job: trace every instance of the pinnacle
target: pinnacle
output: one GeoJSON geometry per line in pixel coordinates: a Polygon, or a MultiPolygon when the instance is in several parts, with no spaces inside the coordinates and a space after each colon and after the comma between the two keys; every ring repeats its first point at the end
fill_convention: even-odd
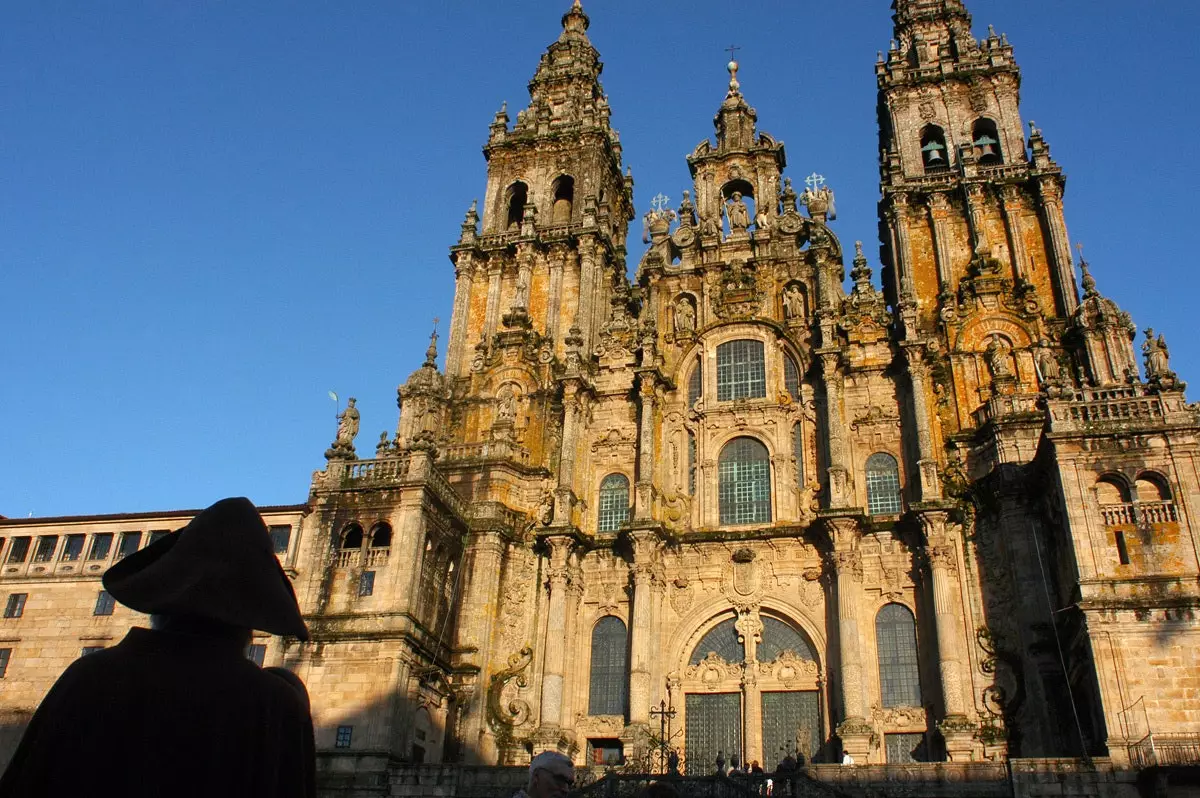
{"type": "Polygon", "coordinates": [[[586,39],[586,31],[590,24],[589,18],[583,10],[580,0],[573,0],[571,8],[563,15],[562,20],[563,33],[560,40],[570,37],[578,37],[586,39]]]}

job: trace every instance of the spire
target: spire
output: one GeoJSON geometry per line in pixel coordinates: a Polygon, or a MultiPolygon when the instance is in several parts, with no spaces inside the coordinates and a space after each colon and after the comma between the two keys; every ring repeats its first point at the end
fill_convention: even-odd
{"type": "MultiPolygon", "coordinates": [[[[740,64],[731,58],[725,67],[730,75],[726,96],[714,120],[717,136],[717,148],[719,152],[748,149],[754,145],[757,116],[755,110],[748,105],[740,91],[741,85],[738,79],[740,64]]],[[[730,47],[731,52],[739,48],[730,47]]]]}
{"type": "Polygon", "coordinates": [[[961,56],[979,49],[978,43],[971,35],[971,16],[961,0],[893,0],[894,41],[888,58],[903,54],[911,65],[919,67],[935,65],[945,57],[956,61],[961,56]]]}
{"type": "Polygon", "coordinates": [[[558,41],[565,41],[569,38],[580,38],[587,43],[586,31],[590,24],[590,20],[583,10],[579,0],[573,0],[572,7],[562,17],[563,32],[558,41]]]}
{"type": "Polygon", "coordinates": [[[430,337],[430,343],[426,352],[426,356],[423,366],[430,367],[436,369],[436,361],[438,353],[437,348],[437,341],[438,335],[436,330],[438,319],[434,318],[434,327],[430,337]]]}

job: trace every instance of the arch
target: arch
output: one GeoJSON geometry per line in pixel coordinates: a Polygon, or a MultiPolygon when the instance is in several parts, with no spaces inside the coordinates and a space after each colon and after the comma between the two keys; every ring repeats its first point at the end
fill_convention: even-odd
{"type": "Polygon", "coordinates": [[[372,527],[369,540],[370,540],[369,546],[372,548],[385,548],[390,546],[392,535],[392,530],[390,525],[386,522],[379,522],[372,527]]]}
{"type": "Polygon", "coordinates": [[[717,346],[717,401],[766,397],[765,356],[765,346],[761,340],[751,339],[736,339],[722,343],[717,346]]]}
{"type": "Polygon", "coordinates": [[[811,642],[803,631],[783,620],[770,615],[760,615],[763,624],[762,641],[757,648],[757,660],[766,663],[775,661],[785,652],[792,652],[801,659],[817,662],[816,652],[811,642]]]}
{"type": "Polygon", "coordinates": [[[946,145],[945,131],[940,126],[930,123],[922,129],[920,139],[922,162],[925,172],[936,172],[945,170],[949,168],[949,151],[946,145]]]}
{"type": "Polygon", "coordinates": [[[355,522],[351,522],[344,527],[341,535],[339,548],[344,549],[357,549],[361,548],[363,541],[363,531],[362,526],[355,522]]]}
{"type": "Polygon", "coordinates": [[[618,473],[613,473],[603,479],[600,486],[597,507],[597,531],[602,532],[609,532],[616,531],[628,523],[630,513],[629,494],[629,480],[625,475],[618,473]]]}
{"type": "Polygon", "coordinates": [[[770,457],[766,446],[756,438],[742,436],[732,439],[722,449],[718,459],[718,491],[720,524],[734,524],[767,523],[771,521],[771,486],[770,457]]]}
{"type": "Polygon", "coordinates": [[[519,229],[523,219],[525,206],[528,202],[528,186],[522,181],[517,180],[508,187],[506,194],[506,219],[505,230],[519,229]]]}
{"type": "Polygon", "coordinates": [[[741,178],[734,178],[723,184],[721,188],[721,196],[723,201],[729,199],[735,192],[739,193],[745,198],[754,198],[755,194],[753,184],[746,180],[741,178]]]}
{"type": "Polygon", "coordinates": [[[552,204],[551,219],[551,224],[556,225],[567,224],[571,222],[574,197],[574,177],[563,173],[554,181],[551,187],[552,204]]]}
{"type": "Polygon", "coordinates": [[[995,121],[986,117],[979,117],[972,126],[972,142],[974,153],[979,164],[984,165],[1003,163],[1003,154],[999,138],[998,128],[995,121]]]}
{"type": "Polygon", "coordinates": [[[911,610],[903,604],[891,603],[883,605],[876,616],[876,638],[881,700],[883,707],[911,706],[920,707],[922,704],[915,622],[915,618],[911,610]]]}
{"type": "Polygon", "coordinates": [[[867,459],[865,468],[868,514],[872,516],[899,514],[902,510],[898,461],[893,455],[883,452],[873,454],[867,459]]]}
{"type": "Polygon", "coordinates": [[[1129,491],[1124,479],[1116,475],[1109,475],[1101,476],[1097,481],[1095,487],[1098,504],[1103,505],[1112,505],[1130,503],[1129,491]]]}
{"type": "Polygon", "coordinates": [[[728,663],[735,664],[744,662],[745,658],[744,645],[739,641],[736,626],[736,618],[728,617],[718,623],[706,632],[697,643],[692,650],[688,660],[689,665],[696,665],[712,653],[716,654],[728,663]]]}
{"type": "MultiPolygon", "coordinates": [[[[699,643],[709,631],[724,620],[735,616],[725,596],[716,596],[710,599],[701,601],[680,616],[663,649],[676,669],[681,670],[689,666],[689,658],[699,643]]],[[[805,637],[812,642],[816,653],[819,672],[823,672],[823,659],[830,643],[823,632],[824,617],[814,618],[811,614],[811,608],[779,595],[763,595],[760,611],[774,616],[802,631],[805,637]]]]}
{"type": "Polygon", "coordinates": [[[598,620],[593,628],[591,640],[591,657],[589,699],[589,715],[625,715],[628,710],[628,639],[627,628],[622,619],[612,615],[606,615],[598,620]]]}
{"type": "Polygon", "coordinates": [[[1137,502],[1167,502],[1172,501],[1172,492],[1166,479],[1158,473],[1150,471],[1140,472],[1135,481],[1135,494],[1137,502]]]}

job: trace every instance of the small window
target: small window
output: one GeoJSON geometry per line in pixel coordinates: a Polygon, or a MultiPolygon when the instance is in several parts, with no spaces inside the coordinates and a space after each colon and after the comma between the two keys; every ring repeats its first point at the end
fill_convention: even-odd
{"type": "Polygon", "coordinates": [[[866,483],[869,515],[873,516],[899,514],[902,510],[898,464],[897,459],[886,453],[876,453],[869,457],[866,464],[866,483]]]}
{"type": "Polygon", "coordinates": [[[4,618],[18,618],[22,617],[28,594],[26,593],[11,593],[8,597],[4,613],[4,618]]]}
{"type": "Polygon", "coordinates": [[[702,365],[700,361],[697,361],[691,372],[688,383],[688,407],[691,408],[702,398],[702,365]]]}
{"type": "Polygon", "coordinates": [[[922,130],[921,141],[921,148],[922,162],[925,172],[931,172],[945,171],[949,166],[948,153],[946,145],[944,131],[940,126],[930,124],[922,130]]]}
{"type": "Polygon", "coordinates": [[[81,649],[81,657],[87,656],[104,650],[106,646],[86,646],[81,649]]]}
{"type": "Polygon", "coordinates": [[[519,229],[523,220],[524,208],[528,200],[528,189],[525,183],[517,181],[508,190],[508,199],[506,227],[509,231],[515,231],[519,229]]]}
{"type": "Polygon", "coordinates": [[[84,548],[86,536],[81,534],[76,534],[67,536],[61,557],[62,560],[71,562],[78,561],[82,555],[84,548]]]}
{"type": "Polygon", "coordinates": [[[25,562],[28,556],[30,546],[31,538],[27,537],[18,537],[13,539],[12,545],[9,552],[8,558],[8,562],[13,563],[21,563],[25,562]]]}
{"type": "Polygon", "coordinates": [[[794,360],[790,357],[784,356],[785,388],[793,401],[800,401],[800,386],[799,370],[794,360]]]}
{"type": "Polygon", "coordinates": [[[719,345],[717,349],[717,401],[724,401],[753,398],[762,398],[766,396],[765,362],[764,345],[761,341],[751,340],[735,340],[719,345]]]}
{"type": "Polygon", "coordinates": [[[172,530],[150,530],[149,536],[147,545],[152,545],[163,538],[170,534],[172,530]]]}
{"type": "Polygon", "coordinates": [[[0,678],[4,678],[7,672],[11,656],[12,650],[11,648],[0,648],[0,678]]]}
{"type": "Polygon", "coordinates": [[[359,524],[353,523],[345,528],[341,540],[341,549],[348,550],[360,549],[362,545],[364,536],[362,528],[359,524]]]}
{"type": "Polygon", "coordinates": [[[629,481],[623,474],[611,474],[602,481],[599,494],[598,509],[598,531],[603,532],[617,531],[628,522],[630,514],[629,499],[629,481]]]}
{"type": "Polygon", "coordinates": [[[269,527],[270,535],[274,552],[276,555],[281,556],[286,554],[290,545],[291,525],[274,525],[269,527]]]}
{"type": "Polygon", "coordinates": [[[375,525],[371,530],[370,543],[370,548],[386,548],[390,547],[392,536],[392,530],[389,524],[382,522],[375,525]]]}
{"type": "Polygon", "coordinates": [[[589,759],[591,765],[598,766],[614,767],[624,764],[622,742],[617,739],[589,739],[588,744],[591,753],[589,759]]]}
{"type": "Polygon", "coordinates": [[[351,744],[353,729],[353,725],[341,725],[337,727],[335,746],[337,748],[350,748],[351,744]]]}
{"type": "Polygon", "coordinates": [[[260,667],[264,665],[266,649],[266,644],[261,644],[252,643],[247,646],[245,653],[246,658],[260,667]]]}
{"type": "Polygon", "coordinates": [[[135,531],[121,532],[117,559],[119,560],[137,551],[140,546],[142,533],[135,531]]]}
{"type": "Polygon", "coordinates": [[[360,576],[358,587],[358,597],[365,597],[373,595],[373,591],[375,578],[375,571],[363,571],[360,576]]]}
{"type": "Polygon", "coordinates": [[[1115,541],[1118,553],[1119,564],[1124,565],[1129,565],[1130,561],[1127,544],[1125,538],[1124,532],[1120,530],[1115,530],[1115,541]]]}
{"type": "Polygon", "coordinates": [[[113,533],[100,533],[93,536],[90,550],[88,556],[88,561],[105,560],[108,558],[111,549],[113,538],[113,533]]]}
{"type": "Polygon", "coordinates": [[[113,614],[115,603],[114,599],[105,589],[98,592],[96,601],[94,607],[94,616],[109,616],[113,614]]]}
{"type": "Polygon", "coordinates": [[[38,541],[34,556],[34,562],[50,562],[53,558],[58,542],[58,536],[41,536],[38,541]]]}

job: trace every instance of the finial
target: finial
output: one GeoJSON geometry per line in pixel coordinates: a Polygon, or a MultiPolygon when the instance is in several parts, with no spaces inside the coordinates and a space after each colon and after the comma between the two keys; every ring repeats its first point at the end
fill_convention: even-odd
{"type": "Polygon", "coordinates": [[[1081,282],[1085,298],[1095,297],[1099,295],[1096,285],[1096,282],[1090,272],[1089,267],[1083,255],[1083,245],[1080,243],[1076,243],[1076,248],[1079,254],[1079,263],[1082,275],[1081,282]]]}
{"type": "Polygon", "coordinates": [[[725,48],[730,54],[730,59],[726,67],[730,74],[729,92],[731,95],[739,93],[740,88],[740,84],[737,79],[737,73],[740,65],[735,58],[735,53],[742,47],[734,45],[725,48]]]}
{"type": "Polygon", "coordinates": [[[564,34],[569,33],[577,34],[585,36],[590,23],[589,18],[583,10],[580,0],[573,0],[571,7],[562,17],[562,26],[564,30],[564,34]]]}
{"type": "Polygon", "coordinates": [[[439,320],[438,316],[433,318],[433,330],[430,337],[430,343],[426,353],[426,357],[424,365],[436,369],[437,349],[437,327],[439,320]]]}
{"type": "Polygon", "coordinates": [[[855,241],[855,248],[856,253],[853,263],[853,267],[851,271],[851,278],[855,283],[855,293],[861,293],[870,290],[870,282],[872,271],[868,266],[866,258],[863,252],[863,245],[861,241],[855,241]]]}

